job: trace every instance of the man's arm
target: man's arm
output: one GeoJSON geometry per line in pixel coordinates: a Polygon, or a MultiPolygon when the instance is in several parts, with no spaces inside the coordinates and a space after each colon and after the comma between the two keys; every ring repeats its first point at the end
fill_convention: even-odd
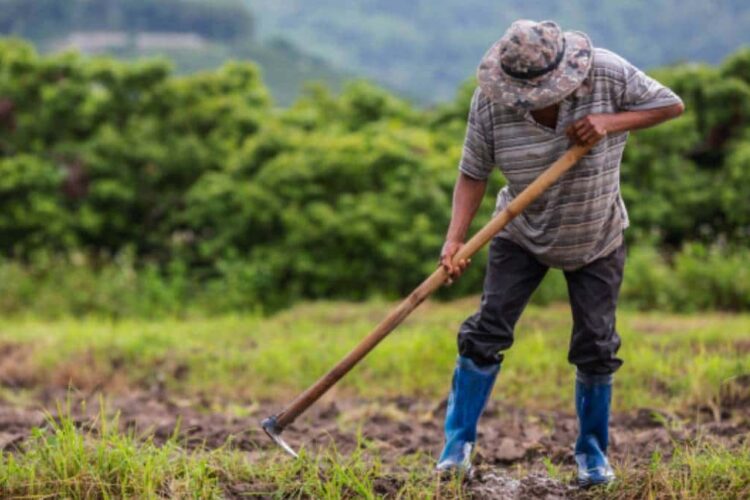
{"type": "Polygon", "coordinates": [[[463,260],[454,266],[452,260],[458,250],[463,246],[467,231],[479,207],[486,188],[488,178],[495,165],[494,158],[494,137],[492,133],[492,104],[477,87],[472,97],[470,105],[466,131],[459,168],[459,174],[454,188],[451,219],[440,257],[440,264],[450,276],[446,284],[449,284],[463,272],[471,260],[463,260]]]}
{"type": "Polygon", "coordinates": [[[463,246],[467,231],[480,205],[486,189],[487,181],[475,179],[461,172],[458,177],[454,189],[452,207],[452,216],[440,257],[440,263],[451,277],[449,284],[463,272],[471,260],[463,260],[454,266],[452,260],[457,251],[463,246]]]}
{"type": "Polygon", "coordinates": [[[592,114],[578,120],[569,126],[566,132],[571,141],[580,144],[594,144],[608,133],[612,133],[635,130],[649,127],[677,117],[685,110],[682,102],[668,106],[645,110],[633,111],[626,111],[610,114],[592,114]]]}

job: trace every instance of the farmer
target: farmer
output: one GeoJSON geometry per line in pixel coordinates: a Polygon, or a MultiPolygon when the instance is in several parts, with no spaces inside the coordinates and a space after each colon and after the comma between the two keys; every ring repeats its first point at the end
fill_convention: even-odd
{"type": "Polygon", "coordinates": [[[453,198],[452,217],[439,260],[453,281],[465,270],[468,260],[452,265],[452,259],[461,246],[485,191],[488,175],[498,166],[508,182],[497,197],[497,211],[502,209],[572,144],[595,145],[585,157],[499,233],[491,242],[482,298],[478,311],[466,319],[458,331],[458,356],[448,402],[445,424],[446,442],[437,466],[440,471],[468,471],[477,433],[477,423],[490,394],[507,349],[513,344],[514,326],[532,294],[551,266],[564,270],[574,322],[567,360],[576,366],[575,403],[580,430],[574,449],[580,486],[611,482],[615,477],[606,455],[613,374],[623,363],[617,356],[620,340],[615,328],[615,314],[626,254],[623,235],[629,219],[619,189],[620,162],[629,131],[652,126],[681,115],[684,107],[679,97],[616,54],[594,46],[583,32],[563,32],[555,22],[519,20],[487,51],[478,68],[479,85],[472,98],[465,141],[453,198]]]}

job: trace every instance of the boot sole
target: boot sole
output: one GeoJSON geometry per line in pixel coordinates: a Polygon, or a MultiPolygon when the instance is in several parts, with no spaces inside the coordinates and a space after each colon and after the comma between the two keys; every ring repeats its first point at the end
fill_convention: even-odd
{"type": "Polygon", "coordinates": [[[606,479],[608,480],[596,481],[586,481],[578,480],[577,483],[578,487],[582,489],[586,489],[595,487],[600,486],[605,486],[613,483],[616,479],[606,479]]]}

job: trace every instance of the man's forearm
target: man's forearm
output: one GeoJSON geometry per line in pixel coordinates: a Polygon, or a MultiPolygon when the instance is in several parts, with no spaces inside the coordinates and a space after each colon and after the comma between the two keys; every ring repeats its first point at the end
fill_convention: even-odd
{"type": "Polygon", "coordinates": [[[470,225],[480,205],[486,189],[487,182],[483,180],[476,180],[462,173],[460,173],[455,186],[453,195],[452,214],[451,220],[446,237],[446,241],[463,241],[470,225]]]}
{"type": "Polygon", "coordinates": [[[653,126],[678,116],[683,112],[683,108],[682,104],[675,104],[675,105],[639,111],[628,111],[616,113],[609,116],[608,122],[606,128],[607,133],[612,133],[636,130],[653,126]]]}
{"type": "Polygon", "coordinates": [[[576,121],[565,130],[570,140],[578,144],[595,144],[607,134],[635,130],[653,126],[678,116],[684,111],[683,104],[679,103],[674,105],[639,111],[627,111],[609,114],[590,114],[576,121]]]}

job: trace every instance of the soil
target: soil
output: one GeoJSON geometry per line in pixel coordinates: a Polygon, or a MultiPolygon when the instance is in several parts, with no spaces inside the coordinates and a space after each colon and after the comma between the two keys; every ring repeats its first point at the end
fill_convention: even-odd
{"type": "MultiPolygon", "coordinates": [[[[572,445],[576,435],[577,424],[574,414],[560,411],[535,412],[490,402],[480,425],[475,474],[466,484],[467,496],[475,498],[574,498],[581,495],[573,485],[549,477],[544,461],[566,472],[573,471],[572,445]]],[[[387,497],[399,491],[405,472],[401,457],[421,451],[436,458],[442,445],[442,420],[446,403],[407,398],[375,401],[353,400],[319,402],[284,432],[284,437],[295,450],[302,447],[313,453],[333,446],[344,456],[356,450],[358,433],[377,449],[387,473],[375,484],[379,493],[387,497]]],[[[120,426],[161,443],[173,436],[176,428],[184,446],[191,449],[227,446],[243,451],[251,462],[281,452],[259,428],[261,418],[279,411],[282,405],[277,402],[247,405],[243,411],[211,410],[199,402],[171,398],[160,392],[136,392],[108,399],[107,412],[120,411],[120,426]]],[[[701,439],[716,442],[733,449],[744,445],[750,434],[750,408],[743,403],[721,412],[697,409],[692,415],[672,415],[649,409],[612,416],[610,455],[615,464],[633,466],[647,463],[656,450],[666,459],[679,443],[701,439]]],[[[22,408],[0,400],[0,449],[13,452],[21,449],[32,428],[48,425],[42,408],[56,408],[56,401],[67,399],[63,394],[45,394],[37,403],[22,408]]],[[[88,428],[99,410],[96,395],[87,395],[88,405],[80,405],[83,396],[69,395],[71,416],[80,427],[88,428]]],[[[268,491],[267,485],[235,484],[227,486],[227,495],[240,497],[260,491],[268,491]]]]}

